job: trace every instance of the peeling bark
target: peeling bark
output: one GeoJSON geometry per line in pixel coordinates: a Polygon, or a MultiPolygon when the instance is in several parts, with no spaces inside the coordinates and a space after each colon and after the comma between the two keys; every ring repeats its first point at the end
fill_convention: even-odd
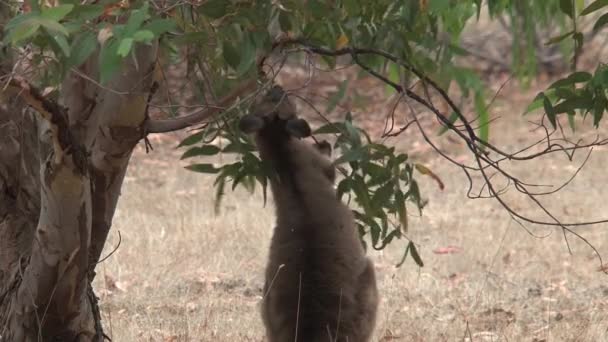
{"type": "Polygon", "coordinates": [[[33,241],[32,251],[16,292],[9,300],[6,339],[12,341],[37,341],[40,335],[56,340],[69,341],[91,340],[96,334],[94,322],[86,294],[87,287],[86,276],[88,268],[88,251],[90,243],[91,210],[90,191],[90,181],[87,170],[78,166],[76,153],[65,155],[59,165],[52,154],[44,163],[41,170],[41,211],[33,241]]]}
{"type": "MultiPolygon", "coordinates": [[[[21,264],[21,258],[29,256],[40,209],[39,153],[37,146],[37,130],[36,121],[33,115],[21,114],[24,105],[18,100],[0,102],[0,318],[2,311],[2,297],[18,272],[22,271],[21,264]],[[18,115],[9,115],[16,112],[18,115]]],[[[0,336],[2,331],[0,323],[0,336]]]]}
{"type": "MultiPolygon", "coordinates": [[[[135,65],[130,57],[114,80],[103,88],[75,74],[70,74],[62,86],[62,103],[65,108],[51,106],[24,80],[17,79],[7,90],[0,89],[0,341],[102,341],[104,337],[100,325],[100,316],[90,284],[111,226],[122,184],[133,148],[143,137],[146,118],[146,106],[156,55],[156,45],[136,48],[135,65]],[[35,114],[28,112],[24,100],[36,110],[35,114]]],[[[79,69],[83,74],[96,75],[98,62],[93,57],[79,69]]],[[[8,59],[3,59],[0,70],[12,70],[8,59]]]]}

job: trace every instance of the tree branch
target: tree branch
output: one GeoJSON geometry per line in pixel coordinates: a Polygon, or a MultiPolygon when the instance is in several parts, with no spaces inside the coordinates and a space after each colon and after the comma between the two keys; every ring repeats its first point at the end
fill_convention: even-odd
{"type": "MultiPolygon", "coordinates": [[[[602,258],[598,250],[585,238],[573,230],[576,227],[605,223],[608,219],[579,222],[565,222],[556,216],[539,200],[538,196],[545,195],[556,191],[534,192],[528,188],[539,185],[526,183],[513,174],[501,167],[500,162],[504,160],[517,161],[530,160],[541,156],[560,151],[566,153],[570,161],[575,150],[583,148],[590,148],[594,146],[608,145],[608,139],[600,140],[585,144],[571,142],[565,139],[566,146],[552,142],[551,134],[546,128],[546,137],[542,141],[546,141],[547,147],[540,152],[523,154],[528,148],[512,153],[504,151],[477,136],[471,124],[445,91],[420,71],[405,61],[385,51],[367,48],[347,47],[335,50],[314,45],[304,40],[298,39],[292,39],[279,42],[274,48],[290,44],[300,45],[309,53],[330,56],[351,55],[353,62],[374,77],[393,88],[396,92],[402,94],[429,109],[437,118],[440,122],[457,135],[464,141],[474,157],[474,165],[467,165],[456,161],[440,151],[433,143],[418,122],[417,116],[413,115],[414,119],[425,139],[433,148],[445,158],[461,168],[469,180],[469,189],[466,195],[470,198],[481,198],[485,196],[481,195],[472,195],[473,181],[470,172],[479,172],[484,182],[484,186],[490,197],[494,198],[509,214],[520,225],[524,222],[537,225],[546,225],[559,227],[563,232],[566,243],[570,249],[566,233],[570,233],[590,247],[603,265],[602,258]],[[391,81],[361,61],[358,57],[365,54],[371,54],[382,57],[395,63],[416,75],[423,82],[431,86],[457,115],[458,120],[463,123],[460,127],[451,121],[430,102],[400,84],[391,81]],[[533,218],[520,213],[509,205],[503,197],[504,189],[497,189],[491,179],[494,175],[489,175],[489,169],[508,180],[514,187],[548,218],[548,220],[533,218]],[[497,154],[498,158],[491,156],[490,151],[497,154]]],[[[571,182],[571,178],[563,185],[559,187],[558,191],[571,182]]]]}
{"type": "MultiPolygon", "coordinates": [[[[17,93],[26,103],[37,111],[45,120],[49,122],[52,135],[52,143],[56,163],[60,164],[65,154],[72,152],[73,153],[76,149],[73,138],[70,131],[65,108],[42,95],[41,91],[32,85],[26,80],[19,76],[12,76],[8,82],[8,88],[14,89],[17,93]]],[[[82,173],[85,169],[84,161],[75,158],[75,164],[82,173]]]]}
{"type": "Polygon", "coordinates": [[[257,82],[254,78],[243,83],[237,87],[227,95],[218,101],[215,107],[204,110],[198,110],[184,116],[171,119],[152,120],[148,119],[144,125],[144,132],[149,133],[165,133],[179,130],[198,124],[222,111],[232,103],[236,99],[244,94],[252,91],[256,88],[257,82]]]}

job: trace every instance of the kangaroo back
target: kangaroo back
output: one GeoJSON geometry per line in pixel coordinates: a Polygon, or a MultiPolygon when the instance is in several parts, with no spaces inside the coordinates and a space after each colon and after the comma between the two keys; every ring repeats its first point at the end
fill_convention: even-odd
{"type": "Polygon", "coordinates": [[[352,213],[337,197],[333,186],[335,171],[331,161],[327,155],[329,144],[321,143],[314,145],[299,139],[311,133],[307,122],[296,117],[294,105],[282,103],[288,100],[280,88],[273,88],[251,114],[241,119],[241,129],[255,134],[255,140],[262,160],[270,164],[275,174],[270,181],[275,207],[277,222],[272,239],[266,273],[262,314],[270,342],[304,341],[309,342],[332,341],[364,342],[369,340],[374,327],[378,300],[373,264],[366,257],[358,236],[352,213]]]}

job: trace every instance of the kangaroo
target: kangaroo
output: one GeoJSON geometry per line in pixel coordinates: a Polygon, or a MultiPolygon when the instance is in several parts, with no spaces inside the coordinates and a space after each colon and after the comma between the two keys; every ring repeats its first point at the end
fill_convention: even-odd
{"type": "Polygon", "coordinates": [[[266,268],[262,314],[269,342],[319,342],[323,341],[350,342],[368,342],[375,326],[378,294],[373,263],[366,256],[358,235],[352,212],[337,196],[334,189],[335,170],[330,158],[331,146],[325,142],[314,145],[299,139],[310,135],[310,128],[307,122],[296,117],[295,110],[280,87],[274,86],[254,108],[253,113],[243,117],[239,124],[242,132],[255,134],[255,140],[261,159],[272,166],[275,175],[269,179],[274,200],[277,222],[271,242],[268,264],[266,268]]]}

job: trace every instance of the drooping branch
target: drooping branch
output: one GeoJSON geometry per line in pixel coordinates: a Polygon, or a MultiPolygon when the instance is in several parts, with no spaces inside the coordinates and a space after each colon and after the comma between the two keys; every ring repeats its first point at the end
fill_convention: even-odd
{"type": "Polygon", "coordinates": [[[158,119],[154,120],[150,119],[146,122],[144,127],[146,133],[165,133],[180,130],[198,124],[222,111],[238,98],[252,91],[256,88],[257,83],[255,79],[251,79],[238,86],[227,95],[219,100],[217,104],[204,110],[198,110],[186,115],[172,119],[158,119]]]}
{"type": "Polygon", "coordinates": [[[275,47],[283,47],[288,45],[301,47],[306,53],[329,56],[351,55],[353,62],[374,77],[393,88],[398,93],[404,95],[430,110],[440,122],[464,141],[474,157],[474,165],[467,165],[457,161],[440,151],[425,132],[414,114],[414,120],[426,141],[439,153],[445,158],[462,169],[469,181],[469,189],[466,195],[470,198],[481,198],[486,196],[473,194],[473,181],[472,172],[480,173],[485,183],[484,187],[490,197],[495,198],[499,203],[511,216],[518,223],[526,222],[531,224],[555,226],[561,228],[569,248],[566,233],[570,233],[591,247],[602,263],[601,256],[592,244],[579,234],[573,231],[573,227],[607,223],[608,219],[580,222],[563,222],[541,203],[538,197],[554,193],[569,183],[572,179],[568,180],[556,190],[541,192],[530,191],[530,187],[537,187],[541,185],[530,184],[520,179],[502,167],[499,163],[506,160],[513,161],[523,161],[530,160],[556,152],[564,152],[571,161],[575,150],[595,147],[608,144],[608,139],[598,139],[589,143],[571,142],[565,139],[558,143],[551,137],[552,133],[546,128],[545,138],[531,146],[512,153],[507,152],[480,138],[475,132],[474,128],[448,94],[432,80],[410,64],[382,50],[365,48],[350,47],[334,50],[314,45],[301,39],[290,39],[275,43],[275,47]],[[391,81],[361,61],[358,56],[371,54],[382,57],[404,68],[418,77],[423,84],[429,86],[438,93],[457,117],[457,121],[453,122],[430,102],[402,85],[391,81]],[[492,180],[493,176],[488,173],[492,170],[503,177],[519,192],[529,199],[550,220],[540,220],[529,217],[518,212],[509,205],[503,197],[504,189],[497,189],[492,180]],[[527,152],[532,146],[537,146],[542,143],[547,145],[542,151],[527,152]],[[491,157],[488,151],[495,153],[498,157],[491,157]]]}

